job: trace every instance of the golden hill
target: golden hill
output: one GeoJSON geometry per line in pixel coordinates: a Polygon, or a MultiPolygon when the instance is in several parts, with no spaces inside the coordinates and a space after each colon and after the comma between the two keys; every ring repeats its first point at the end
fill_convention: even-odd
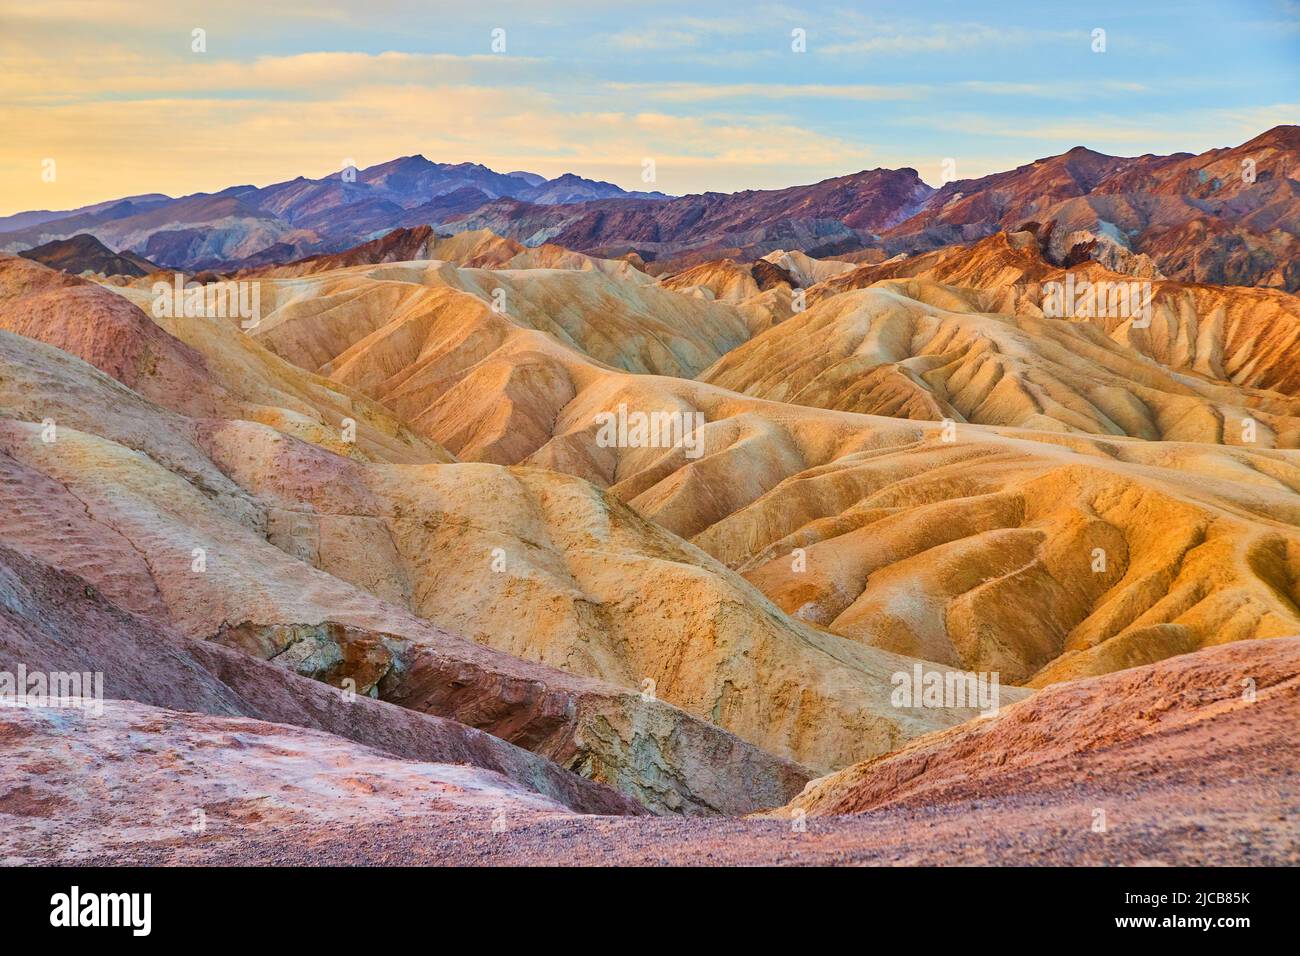
{"type": "MultiPolygon", "coordinates": [[[[361,388],[467,459],[535,466],[584,478],[747,577],[786,614],[853,642],[958,667],[1000,671],[1007,682],[1042,684],[1148,662],[1223,641],[1282,635],[1300,628],[1297,600],[1296,460],[1280,447],[1297,443],[1293,398],[1162,366],[1089,323],[979,310],[1009,289],[964,289],[925,278],[877,279],[869,288],[830,291],[864,269],[844,271],[810,290],[813,306],[725,354],[702,377],[728,383],[754,369],[756,389],[788,401],[766,401],[708,384],[660,374],[627,324],[667,295],[674,335],[715,351],[744,336],[736,308],[690,289],[672,293],[645,277],[539,269],[487,274],[443,264],[413,263],[331,273],[269,293],[278,306],[253,336],[287,358],[361,388]],[[606,447],[598,423],[621,409],[702,418],[700,457],[682,448],[606,447]],[[868,409],[937,420],[930,424],[795,405],[827,379],[826,393],[860,410],[851,392],[835,390],[858,366],[841,352],[894,360],[868,409]],[[503,282],[520,315],[561,314],[566,329],[529,327],[490,306],[492,282],[503,282]],[[1254,442],[1246,441],[1242,420],[1254,421],[1254,442]]],[[[441,597],[420,610],[516,653],[635,678],[637,656],[591,643],[579,625],[534,643],[477,632],[472,616],[441,597]]],[[[531,497],[517,484],[496,502],[531,497]]],[[[565,534],[553,546],[559,554],[574,546],[565,534]]],[[[546,522],[548,536],[575,517],[546,522]]],[[[509,520],[535,526],[535,514],[509,520]]]]}
{"type": "Polygon", "coordinates": [[[725,355],[699,376],[701,380],[759,397],[821,407],[931,421],[944,420],[1168,440],[1294,448],[1300,445],[1300,397],[1237,385],[1192,371],[1175,371],[1118,342],[1096,324],[1024,314],[992,314],[981,311],[978,294],[925,279],[893,279],[827,297],[725,355]]]}
{"type": "MultiPolygon", "coordinates": [[[[300,441],[250,418],[192,418],[164,411],[68,355],[17,336],[6,336],[2,398],[9,421],[0,427],[0,444],[9,466],[9,541],[53,564],[73,569],[115,600],[176,627],[187,636],[217,640],[332,682],[349,676],[366,692],[414,703],[422,692],[408,683],[433,651],[462,633],[505,653],[494,668],[523,657],[680,707],[775,756],[823,770],[890,749],[909,737],[965,719],[969,709],[897,711],[888,704],[890,675],[913,663],[789,620],[748,583],[698,550],[579,479],[546,471],[481,464],[381,465],[300,441]],[[40,528],[75,511],[80,532],[65,545],[42,539],[40,528]],[[39,437],[44,418],[58,422],[55,441],[39,437]],[[194,572],[197,548],[205,567],[194,572]]],[[[232,323],[193,322],[213,334],[192,338],[214,354],[268,364],[258,337],[226,342],[232,323]]],[[[625,778],[630,771],[619,765],[599,772],[625,778]]]]}
{"type": "MultiPolygon", "coordinates": [[[[1292,396],[1300,394],[1300,371],[1293,359],[1300,336],[1300,296],[1277,290],[1155,280],[1151,280],[1151,314],[1149,327],[1139,327],[1122,315],[1077,319],[1098,326],[1120,344],[1177,372],[1194,372],[1208,379],[1292,396]]],[[[1063,280],[1067,271],[1044,261],[1032,233],[997,234],[968,247],[955,246],[859,269],[833,277],[808,292],[809,303],[888,279],[919,278],[980,292],[972,301],[979,312],[1042,316],[1043,283],[1063,280]]],[[[1111,272],[1091,260],[1070,270],[1079,280],[1126,282],[1143,277],[1111,272]]]]}

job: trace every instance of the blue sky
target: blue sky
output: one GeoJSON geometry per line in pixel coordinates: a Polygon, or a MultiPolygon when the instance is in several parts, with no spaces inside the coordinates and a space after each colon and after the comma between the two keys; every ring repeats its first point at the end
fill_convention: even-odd
{"type": "Polygon", "coordinates": [[[67,206],[150,189],[176,193],[328,173],[347,159],[366,165],[409,153],[556,175],[567,170],[641,189],[642,160],[655,159],[657,188],[670,192],[777,187],[880,166],[912,166],[933,183],[950,156],[961,178],[1007,168],[1081,144],[1120,156],[1234,145],[1280,122],[1300,122],[1300,2],[1289,0],[1171,3],[800,3],[394,2],[158,4],[113,0],[52,0],[37,5],[2,0],[0,15],[0,124],[17,133],[0,146],[0,215],[22,208],[67,206]],[[38,177],[47,157],[59,163],[54,183],[38,177]],[[791,51],[794,29],[806,31],[806,53],[791,51]],[[495,28],[505,29],[505,53],[490,48],[495,28]],[[191,50],[194,28],[205,29],[206,50],[191,50]],[[1094,52],[1093,30],[1105,29],[1105,52],[1094,52]]]}

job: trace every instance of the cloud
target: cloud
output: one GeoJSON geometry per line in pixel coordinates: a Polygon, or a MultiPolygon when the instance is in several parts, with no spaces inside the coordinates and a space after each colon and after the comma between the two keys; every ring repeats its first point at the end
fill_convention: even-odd
{"type": "Polygon", "coordinates": [[[1004,49],[1064,40],[1088,39],[1085,31],[1056,31],[958,23],[908,24],[898,23],[870,23],[856,27],[850,24],[835,31],[846,39],[823,46],[810,43],[810,50],[828,55],[951,53],[982,47],[999,47],[1004,49]]]}
{"type": "Polygon", "coordinates": [[[476,161],[500,169],[528,168],[550,176],[573,170],[638,188],[642,158],[654,157],[660,178],[656,187],[673,193],[732,187],[732,183],[789,185],[788,175],[816,179],[838,174],[867,155],[863,146],[786,122],[749,123],[711,117],[686,117],[658,111],[575,110],[567,99],[544,91],[457,84],[436,86],[366,83],[331,91],[327,97],[289,101],[283,98],[166,96],[134,99],[15,104],[0,106],[0,124],[22,132],[0,154],[0,209],[63,208],[146,190],[178,194],[222,188],[237,181],[262,185],[300,175],[320,176],[339,168],[346,156],[363,166],[416,152],[447,162],[476,161]],[[56,159],[59,177],[53,185],[40,182],[40,165],[43,158],[56,159]]]}
{"type": "MultiPolygon", "coordinates": [[[[640,159],[655,156],[665,191],[780,186],[843,174],[869,164],[924,166],[956,152],[966,167],[996,153],[999,169],[1079,143],[1114,152],[1174,151],[1242,141],[1298,114],[1294,106],[1257,106],[1294,98],[1275,53],[1258,56],[1257,30],[1246,44],[1260,65],[1192,74],[1196,44],[1162,66],[1145,46],[1141,58],[1092,57],[1088,77],[1057,68],[1070,48],[1087,57],[1087,31],[1056,29],[1063,19],[1032,25],[881,19],[815,1],[802,8],[735,3],[727,16],[688,0],[617,7],[595,0],[434,6],[422,0],[369,0],[361,4],[178,0],[161,8],[138,0],[45,0],[6,11],[0,45],[0,208],[70,205],[156,189],[173,192],[220,188],[239,178],[261,183],[334,170],[345,156],[372,163],[409,153],[556,174],[570,170],[640,188],[640,159]],[[500,22],[509,30],[510,54],[490,54],[487,29],[500,22]],[[808,29],[809,55],[790,51],[789,29],[808,29]],[[208,28],[209,53],[190,53],[190,29],[208,28]],[[56,184],[39,182],[40,159],[59,162],[56,184]]],[[[1139,18],[1127,24],[1131,42],[1149,42],[1139,18]]],[[[1245,27],[1228,18],[1218,31],[1240,41],[1245,27]]],[[[1154,32],[1187,45],[1176,24],[1154,32]]],[[[984,19],[1014,16],[991,6],[984,19]]]]}
{"type": "MultiPolygon", "coordinates": [[[[1037,143],[1031,150],[1039,158],[1081,145],[1126,156],[1147,153],[1201,152],[1214,148],[1238,145],[1274,126],[1293,123],[1300,112],[1300,103],[1282,103],[1252,108],[1187,110],[1176,113],[1154,112],[1129,115],[1108,114],[1092,111],[1052,122],[1038,122],[1021,125],[1007,123],[1004,116],[985,114],[930,114],[897,120],[897,125],[976,137],[981,141],[1005,139],[1037,143]]],[[[1020,165],[1027,161],[1023,158],[1010,165],[1020,165]]]]}
{"type": "Polygon", "coordinates": [[[601,39],[619,50],[638,50],[656,51],[697,47],[717,38],[733,38],[752,33],[758,29],[751,19],[742,17],[724,18],[704,18],[688,16],[676,16],[671,19],[672,25],[668,27],[643,25],[630,27],[613,34],[607,34],[601,39]]]}
{"type": "Polygon", "coordinates": [[[660,83],[614,83],[611,87],[642,97],[669,102],[696,102],[726,99],[741,99],[761,101],[772,99],[815,99],[881,101],[914,99],[928,92],[929,88],[924,86],[853,84],[837,85],[833,84],[719,83],[664,82],[660,83]]]}
{"type": "Polygon", "coordinates": [[[606,42],[617,48],[625,50],[658,50],[697,46],[702,40],[701,34],[679,30],[658,28],[631,30],[609,35],[606,42]]]}
{"type": "Polygon", "coordinates": [[[1047,97],[1057,99],[1086,99],[1094,97],[1099,92],[1136,93],[1149,91],[1149,87],[1141,83],[1121,81],[1095,81],[1085,85],[1070,81],[1050,83],[1034,82],[1024,82],[986,81],[971,80],[953,84],[959,88],[970,92],[999,95],[1047,97]]]}
{"type": "Polygon", "coordinates": [[[130,51],[107,49],[94,56],[65,61],[30,55],[5,57],[5,98],[9,103],[113,99],[173,94],[200,97],[229,93],[277,95],[294,99],[318,99],[364,85],[407,84],[443,85],[453,82],[518,82],[547,62],[543,59],[512,55],[474,54],[470,55],[405,53],[309,52],[283,56],[262,56],[247,62],[204,54],[152,58],[130,51]]]}

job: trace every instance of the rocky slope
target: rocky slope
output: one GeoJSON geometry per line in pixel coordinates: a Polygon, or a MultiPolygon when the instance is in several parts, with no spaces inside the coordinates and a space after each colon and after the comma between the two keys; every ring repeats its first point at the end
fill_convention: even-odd
{"type": "MultiPolygon", "coordinates": [[[[207,839],[177,838],[170,818],[112,839],[99,824],[89,845],[113,860],[324,860],[347,840],[359,859],[545,861],[565,840],[576,861],[616,860],[932,859],[913,837],[918,819],[949,835],[956,858],[1133,862],[1168,844],[1174,860],[1246,859],[1236,836],[1253,827],[1263,860],[1286,861],[1293,753],[1275,741],[1287,717],[1300,623],[1300,475],[1288,353],[1294,297],[1280,291],[1207,287],[1157,279],[1153,326],[1041,314],[1042,283],[1062,277],[1042,228],[889,262],[827,262],[784,248],[754,263],[710,262],[663,282],[622,261],[480,233],[401,232],[346,252],[242,273],[264,307],[257,319],[150,316],[154,277],[86,282],[20,258],[0,257],[0,665],[102,671],[113,698],[104,735],[66,715],[22,714],[0,738],[62,755],[39,786],[0,777],[0,812],[24,821],[12,853],[51,833],[66,855],[85,849],[46,809],[113,820],[110,810],[64,792],[115,745],[132,754],[142,726],[160,727],[176,742],[172,764],[141,752],[142,781],[105,771],[125,808],[142,806],[144,782],[175,790],[176,804],[219,808],[207,839]],[[932,761],[939,792],[960,777],[969,790],[878,807],[883,816],[797,831],[785,820],[649,826],[632,815],[735,816],[787,804],[813,775],[894,759],[932,761]],[[972,706],[905,706],[892,699],[898,674],[991,671],[1001,679],[1001,716],[973,722],[972,706]],[[1060,768],[1113,744],[1119,757],[1097,767],[1133,788],[1127,830],[1107,842],[1050,819],[1091,815],[1097,788],[1060,768]],[[964,837],[972,812],[1038,752],[1053,771],[996,804],[989,839],[964,837]],[[167,775],[228,738],[257,750],[245,779],[220,760],[173,787],[167,775]],[[1204,801],[1202,850],[1156,813],[1162,793],[1204,801]],[[610,440],[603,424],[641,412],[667,416],[672,441],[610,440]],[[1238,712],[1218,693],[1233,668],[1258,662],[1259,711],[1238,712]],[[1204,781],[1152,776],[1156,754],[1183,768],[1196,748],[1210,754],[1204,781]],[[1220,782],[1268,770],[1280,783],[1245,802],[1220,782]],[[274,798],[265,793],[282,757],[301,769],[274,798]],[[402,826],[389,823],[423,794],[437,797],[402,826]],[[346,809],[325,805],[343,786],[358,794],[346,809]],[[479,828],[490,802],[512,822],[479,828]],[[1230,427],[1239,416],[1255,422],[1253,440],[1230,427]],[[1043,725],[1058,731],[1060,748],[1033,736],[1043,725]],[[1248,727],[1246,738],[1223,733],[1216,720],[1248,727]]],[[[1087,255],[1070,272],[1095,279],[1117,276],[1087,255]]],[[[848,770],[834,793],[857,793],[863,778],[848,770]]]]}
{"type": "Polygon", "coordinates": [[[405,761],[317,732],[254,720],[183,713],[125,701],[110,701],[101,715],[35,708],[9,708],[0,717],[0,741],[8,767],[40,768],[38,773],[19,775],[9,768],[0,775],[0,810],[11,822],[0,837],[0,859],[12,864],[32,861],[32,850],[40,846],[39,857],[74,860],[87,854],[111,852],[144,839],[170,838],[173,843],[215,844],[250,832],[280,835],[284,828],[326,830],[358,823],[407,827],[426,818],[491,828],[494,820],[536,820],[567,815],[565,807],[488,770],[460,765],[405,761]]]}
{"type": "MultiPolygon", "coordinates": [[[[1109,306],[1093,315],[1069,313],[1064,317],[1100,328],[1118,344],[1176,373],[1194,373],[1198,378],[1293,396],[1300,390],[1300,377],[1291,358],[1300,332],[1300,297],[1277,290],[1228,287],[1148,278],[1150,293],[1150,316],[1140,315],[1141,322],[1109,306]]],[[[849,290],[865,288],[886,279],[919,278],[982,293],[964,298],[980,311],[1034,317],[1043,315],[1047,282],[1064,283],[1067,271],[1046,261],[1033,233],[998,234],[975,244],[906,257],[840,274],[809,290],[806,300],[811,304],[849,290]]],[[[1092,261],[1070,269],[1078,289],[1084,281],[1118,284],[1145,281],[1141,278],[1115,273],[1092,261]]]]}
{"type": "MultiPolygon", "coordinates": [[[[612,790],[560,769],[553,763],[491,735],[453,721],[387,704],[364,695],[350,694],[214,643],[186,638],[164,623],[122,609],[123,600],[110,585],[103,593],[77,575],[0,546],[0,661],[11,675],[19,662],[30,672],[102,675],[104,694],[113,701],[131,701],[159,709],[159,714],[181,711],[224,718],[244,717],[314,730],[410,760],[460,764],[501,774],[519,787],[543,795],[575,811],[608,814],[645,813],[641,805],[612,790]]],[[[70,536],[89,543],[83,529],[69,529],[70,536]]],[[[85,557],[80,568],[94,575],[85,557]]],[[[60,565],[77,566],[65,558],[60,565]]]]}
{"type": "MultiPolygon", "coordinates": [[[[912,664],[791,622],[733,573],[575,478],[482,465],[398,466],[393,472],[246,419],[190,418],[154,406],[67,354],[9,335],[3,402],[13,420],[0,427],[13,515],[5,539],[51,563],[65,562],[113,600],[175,626],[186,636],[214,640],[333,683],[352,678],[360,692],[463,720],[628,788],[658,808],[708,810],[774,798],[803,771],[783,757],[824,769],[889,749],[901,740],[965,718],[967,710],[895,710],[888,705],[889,675],[912,664]],[[441,683],[467,666],[522,680],[531,672],[517,657],[527,657],[609,685],[570,684],[556,671],[523,692],[525,707],[485,708],[441,683]],[[700,759],[677,753],[667,782],[651,778],[621,737],[623,720],[649,724],[648,708],[674,738],[662,746],[700,748],[700,759]],[[756,779],[745,794],[698,778],[726,737],[657,702],[668,701],[747,740],[727,743],[731,771],[756,779]],[[74,548],[48,541],[41,530],[52,520],[83,529],[74,548]],[[474,650],[450,628],[516,656],[474,650]],[[560,703],[547,685],[571,688],[569,703],[560,703]],[[42,440],[45,420],[56,423],[52,440],[42,440]],[[590,730],[598,719],[610,725],[602,735],[590,730]]],[[[237,352],[220,334],[193,340],[222,356],[237,352]]],[[[232,323],[189,323],[234,334],[232,323]]],[[[262,347],[245,336],[241,346],[252,354],[262,347]]],[[[220,367],[203,355],[194,368],[220,367]]],[[[571,273],[537,270],[558,279],[571,273]]]]}
{"type": "Polygon", "coordinates": [[[625,380],[580,396],[561,421],[565,429],[529,461],[588,475],[646,516],[742,572],[787,613],[872,646],[977,670],[1000,670],[1004,681],[1037,683],[1144,663],[1221,640],[1285,635],[1296,631],[1296,472],[1292,453],[1165,442],[1118,441],[961,425],[948,434],[940,423],[925,425],[745,400],[694,384],[625,380]],[[662,407],[667,397],[705,416],[704,457],[688,460],[682,450],[596,448],[590,423],[596,411],[615,406],[662,407]]]}
{"type": "MultiPolygon", "coordinates": [[[[656,696],[726,728],[768,751],[824,769],[891,748],[900,740],[964,718],[963,712],[894,712],[888,705],[889,674],[912,666],[788,622],[748,585],[700,553],[643,521],[580,481],[546,473],[512,474],[494,466],[448,466],[390,471],[358,464],[251,423],[201,424],[155,416],[142,456],[111,440],[76,430],[96,409],[83,399],[79,419],[61,414],[57,441],[42,442],[40,425],[0,425],[0,445],[11,463],[8,496],[18,515],[6,538],[52,561],[77,560],[76,571],[113,599],[173,623],[186,635],[217,640],[334,682],[351,676],[361,691],[423,707],[419,672],[430,649],[452,640],[444,625],[504,651],[656,696]],[[66,548],[41,539],[41,527],[69,513],[79,515],[87,538],[102,534],[113,546],[66,548]],[[204,571],[193,573],[194,549],[204,555],[204,571]]],[[[42,383],[21,377],[16,362],[6,376],[15,393],[37,402],[42,383]]],[[[101,429],[126,439],[115,424],[101,429]]],[[[516,656],[493,665],[508,670],[516,656]]]]}
{"type": "MultiPolygon", "coordinates": [[[[733,811],[756,801],[779,802],[804,771],[633,689],[586,681],[489,651],[415,617],[401,607],[314,569],[313,530],[300,505],[279,509],[229,480],[203,447],[222,448],[231,469],[259,479],[277,458],[311,461],[316,447],[324,462],[349,460],[248,419],[193,419],[162,409],[71,355],[25,337],[1,332],[5,447],[4,541],[53,566],[68,568],[117,604],[192,636],[227,643],[325,681],[355,680],[361,694],[382,695],[414,709],[445,715],[517,741],[597,778],[617,783],[658,809],[697,812],[733,811]],[[48,536],[51,525],[66,529],[59,539],[48,536]],[[258,465],[249,453],[271,455],[258,465]],[[196,547],[205,558],[196,573],[196,547]]],[[[367,548],[383,541],[383,522],[343,517],[341,525],[367,548]]],[[[241,339],[246,362],[261,353],[264,368],[276,362],[247,337],[241,339]]],[[[201,340],[232,359],[240,356],[219,333],[201,340]]],[[[126,348],[135,326],[124,323],[118,335],[126,348]]],[[[190,325],[210,331],[227,327],[207,321],[190,325]]],[[[186,348],[162,334],[177,355],[186,348]]]]}
{"type": "MultiPolygon", "coordinates": [[[[477,727],[618,786],[660,811],[726,812],[772,800],[804,779],[802,770],[632,689],[580,679],[480,647],[311,566],[312,540],[296,513],[267,507],[225,476],[196,443],[195,424],[142,402],[96,426],[130,446],[75,429],[130,395],[86,365],[66,356],[60,377],[32,378],[29,369],[49,370],[59,352],[0,332],[20,361],[4,361],[4,415],[25,418],[22,402],[52,410],[41,389],[70,403],[52,416],[58,423],[52,441],[43,440],[43,426],[8,419],[1,423],[4,543],[47,565],[70,570],[115,604],[194,638],[215,641],[339,687],[352,680],[356,691],[477,727]]],[[[253,437],[267,426],[244,423],[253,437]]]]}
{"type": "MultiPolygon", "coordinates": [[[[1143,778],[1154,774],[1181,787],[1204,786],[1206,776],[1223,788],[1235,781],[1222,779],[1224,767],[1254,766],[1278,810],[1296,799],[1298,746],[1268,729],[1290,725],[1300,714],[1300,637],[1273,641],[1236,643],[1107,676],[1059,685],[1003,710],[994,718],[978,720],[916,741],[891,754],[814,781],[780,813],[788,816],[800,811],[812,816],[865,813],[886,806],[949,803],[1012,793],[1023,796],[1069,792],[1101,779],[1115,779],[1140,792],[1151,787],[1143,778]]],[[[1100,801],[1122,820],[1128,796],[1120,790],[1100,801]]]]}
{"type": "MultiPolygon", "coordinates": [[[[286,361],[328,377],[343,389],[363,391],[459,457],[502,463],[518,461],[549,438],[556,413],[576,387],[564,357],[640,372],[692,376],[749,336],[746,320],[740,312],[669,292],[625,262],[588,267],[586,262],[559,263],[545,258],[541,268],[459,269],[449,262],[427,261],[346,269],[288,280],[259,279],[265,317],[254,333],[257,340],[286,361]]],[[[146,288],[117,290],[144,306],[149,299],[146,288]]],[[[529,257],[545,256],[545,249],[527,251],[529,257]]]]}
{"type": "MultiPolygon", "coordinates": [[[[450,461],[450,455],[436,443],[410,432],[392,413],[355,392],[306,373],[255,346],[239,331],[238,321],[199,317],[152,317],[152,283],[147,278],[136,291],[141,309],[101,285],[61,274],[20,258],[0,255],[0,328],[47,343],[85,360],[147,400],[177,413],[199,417],[233,417],[259,421],[342,453],[395,461],[450,461]],[[346,419],[355,423],[355,442],[343,442],[346,419]]],[[[69,395],[50,395],[50,409],[76,406],[69,395]]]]}
{"type": "Polygon", "coordinates": [[[210,721],[124,703],[97,720],[0,711],[0,749],[46,767],[40,781],[0,779],[0,810],[17,824],[5,831],[5,851],[14,859],[119,863],[612,865],[1190,865],[1297,865],[1300,755],[1293,737],[1277,732],[1300,718],[1300,650],[1295,639],[1230,645],[1117,675],[1054,689],[987,719],[923,739],[902,752],[818,781],[776,815],[729,820],[574,816],[481,770],[388,760],[356,746],[342,749],[309,733],[246,720],[210,721]],[[164,756],[144,743],[163,730],[171,745],[164,756]],[[140,773],[121,774],[123,752],[139,763],[140,773]],[[1245,674],[1254,681],[1255,701],[1243,699],[1245,674]],[[233,743],[241,760],[227,759],[233,743]]]}
{"type": "MultiPolygon", "coordinates": [[[[1289,448],[1300,446],[1300,401],[1290,393],[1289,368],[1280,353],[1300,329],[1300,303],[1282,294],[1247,289],[1227,306],[1187,308],[1200,293],[1162,282],[1154,293],[1150,329],[1117,320],[1068,321],[1043,317],[1041,304],[1024,303],[1015,314],[989,313],[988,297],[926,279],[891,279],[827,297],[727,354],[698,377],[703,381],[771,400],[928,421],[945,420],[1162,440],[1289,448]],[[1189,343],[1184,329],[1199,326],[1196,341],[1189,343]],[[1247,387],[1244,380],[1284,388],[1247,387]]],[[[1101,282],[1104,274],[1094,269],[1079,272],[1101,282]]]]}

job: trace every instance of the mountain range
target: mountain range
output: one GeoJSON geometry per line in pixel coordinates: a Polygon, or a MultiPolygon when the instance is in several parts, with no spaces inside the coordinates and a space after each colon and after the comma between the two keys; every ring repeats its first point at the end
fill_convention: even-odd
{"type": "Polygon", "coordinates": [[[1236,147],[1163,156],[1113,157],[1081,147],[1001,173],[949,182],[934,190],[912,169],[872,169],[800,187],[669,197],[657,192],[636,193],[569,174],[550,180],[525,172],[499,173],[477,164],[439,164],[417,155],[317,179],[299,178],[265,187],[239,186],[175,199],[151,193],[62,212],[26,212],[0,219],[0,251],[16,252],[82,234],[93,235],[112,250],[130,252],[168,269],[226,271],[333,253],[382,237],[392,229],[426,225],[441,234],[487,229],[531,247],[550,242],[603,258],[636,254],[653,274],[666,274],[715,259],[756,260],[778,249],[873,263],[979,239],[1001,231],[1033,230],[1050,261],[1061,266],[1090,258],[1118,272],[1149,277],[1297,290],[1300,275],[1300,126],[1278,126],[1236,147]]]}
{"type": "Polygon", "coordinates": [[[478,164],[441,164],[415,154],[363,169],[348,168],[319,179],[298,178],[261,188],[249,185],[232,186],[213,193],[172,198],[159,194],[139,195],[60,212],[28,212],[0,218],[0,251],[16,251],[81,234],[91,234],[115,250],[130,250],[167,268],[202,268],[280,260],[314,252],[337,251],[400,226],[432,223],[502,198],[516,198],[539,206],[620,197],[656,200],[667,198],[659,192],[630,193],[612,184],[566,174],[552,180],[527,172],[498,173],[478,164]]]}

